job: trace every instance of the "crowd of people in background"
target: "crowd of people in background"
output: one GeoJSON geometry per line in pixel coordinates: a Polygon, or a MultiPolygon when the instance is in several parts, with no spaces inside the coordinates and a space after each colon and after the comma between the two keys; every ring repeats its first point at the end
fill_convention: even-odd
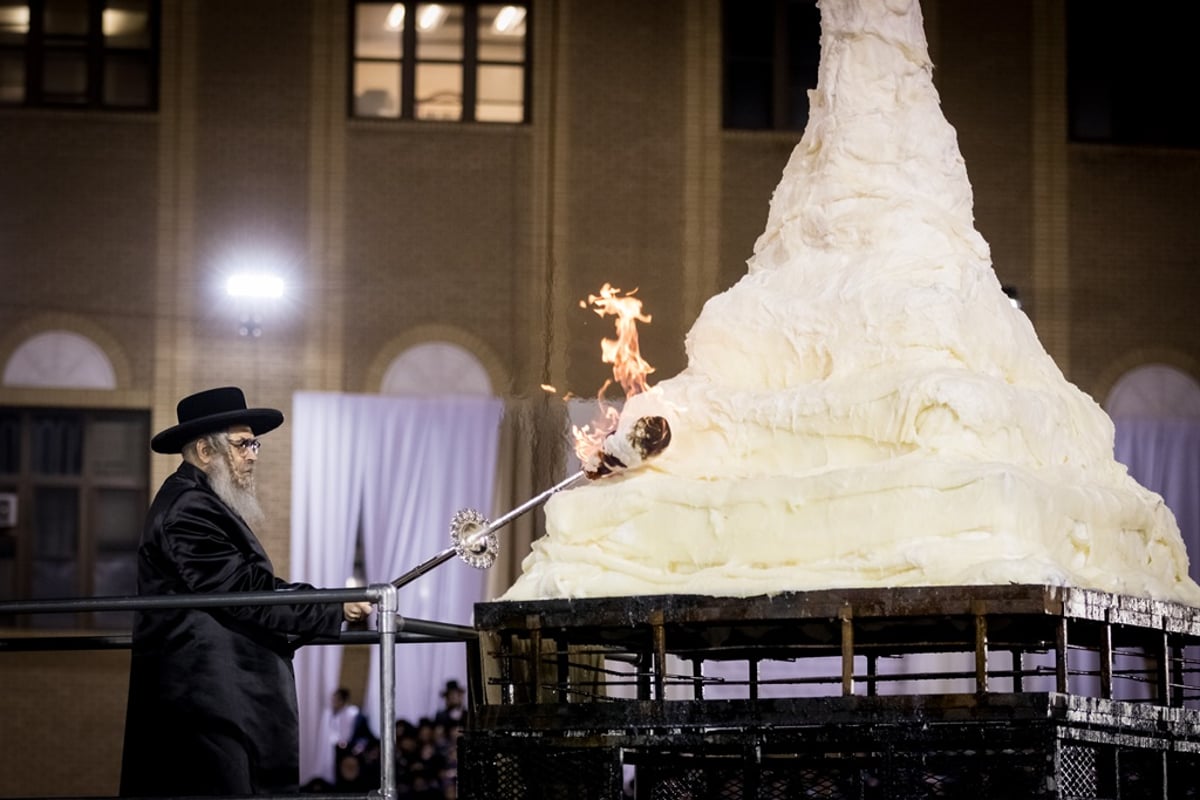
{"type": "MultiPolygon", "coordinates": [[[[423,717],[415,722],[397,718],[395,726],[395,755],[398,796],[416,800],[440,800],[457,797],[457,745],[465,711],[465,691],[456,680],[449,680],[442,693],[443,705],[433,717],[423,717]]],[[[314,778],[302,787],[304,791],[315,793],[365,793],[380,788],[382,750],[380,741],[370,729],[365,716],[358,707],[350,703],[350,692],[343,687],[334,693],[326,730],[323,734],[334,749],[334,774],[332,782],[323,778],[314,778]]]]}

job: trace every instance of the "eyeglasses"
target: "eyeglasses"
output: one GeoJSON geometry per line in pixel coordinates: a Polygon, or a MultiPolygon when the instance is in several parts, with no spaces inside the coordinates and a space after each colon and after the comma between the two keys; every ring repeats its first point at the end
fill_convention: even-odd
{"type": "Polygon", "coordinates": [[[261,441],[255,438],[237,440],[228,439],[231,446],[237,449],[244,455],[248,452],[257,454],[261,447],[261,441]]]}

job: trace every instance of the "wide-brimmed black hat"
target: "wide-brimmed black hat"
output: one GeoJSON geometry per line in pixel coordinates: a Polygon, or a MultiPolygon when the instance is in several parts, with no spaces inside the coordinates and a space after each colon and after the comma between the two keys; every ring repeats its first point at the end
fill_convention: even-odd
{"type": "Polygon", "coordinates": [[[155,435],[150,443],[154,452],[169,454],[179,453],[184,445],[202,435],[237,425],[249,426],[256,437],[280,426],[284,418],[280,410],[265,408],[247,408],[244,393],[238,387],[221,387],[203,391],[184,398],[177,404],[178,424],[155,435]]]}

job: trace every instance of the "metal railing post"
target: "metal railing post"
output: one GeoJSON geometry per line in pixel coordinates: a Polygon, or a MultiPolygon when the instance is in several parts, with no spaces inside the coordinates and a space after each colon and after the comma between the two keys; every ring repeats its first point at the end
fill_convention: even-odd
{"type": "Polygon", "coordinates": [[[398,590],[391,583],[368,587],[378,592],[378,611],[377,615],[379,632],[381,701],[380,730],[381,785],[378,794],[384,800],[393,800],[397,795],[397,782],[395,752],[395,684],[396,680],[395,649],[398,625],[397,617],[398,601],[398,590]]]}

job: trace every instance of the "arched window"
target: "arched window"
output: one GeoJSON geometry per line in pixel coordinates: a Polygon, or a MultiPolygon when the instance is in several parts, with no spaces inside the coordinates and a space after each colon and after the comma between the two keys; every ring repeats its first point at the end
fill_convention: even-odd
{"type": "MultiPolygon", "coordinates": [[[[0,496],[8,513],[0,521],[0,599],[129,595],[136,591],[136,549],[148,500],[150,415],[145,410],[20,406],[0,406],[0,496]]],[[[67,330],[55,329],[33,335],[20,344],[4,364],[2,384],[8,388],[116,390],[116,369],[106,352],[89,337],[67,330]]],[[[3,621],[21,626],[129,629],[129,612],[76,614],[34,615],[3,621]]]]}
{"type": "Polygon", "coordinates": [[[414,395],[493,395],[491,380],[485,367],[475,355],[462,346],[444,341],[423,343],[407,349],[391,362],[384,374],[380,391],[385,394],[414,395]]]}
{"type": "Polygon", "coordinates": [[[1104,405],[1115,425],[1115,458],[1128,467],[1130,475],[1145,487],[1159,494],[1176,517],[1184,542],[1191,556],[1190,572],[1193,578],[1200,579],[1200,559],[1195,557],[1200,550],[1200,498],[1194,488],[1200,484],[1200,385],[1190,376],[1175,368],[1161,364],[1150,364],[1133,369],[1117,380],[1104,405]]]}
{"type": "Polygon", "coordinates": [[[66,330],[51,330],[32,336],[17,347],[5,365],[2,385],[12,387],[65,388],[77,389],[115,389],[117,385],[116,376],[112,363],[103,350],[88,337],[66,330]]]}
{"type": "Polygon", "coordinates": [[[1200,418],[1200,385],[1190,376],[1175,368],[1162,364],[1151,364],[1138,367],[1124,374],[1114,385],[1105,402],[1105,409],[1112,418],[1132,417],[1160,419],[1167,418],[1200,418]]]}

